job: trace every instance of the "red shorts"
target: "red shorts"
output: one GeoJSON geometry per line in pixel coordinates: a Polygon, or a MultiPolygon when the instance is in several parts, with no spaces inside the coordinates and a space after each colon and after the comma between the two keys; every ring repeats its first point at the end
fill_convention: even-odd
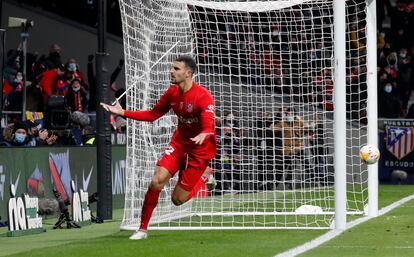
{"type": "Polygon", "coordinates": [[[172,177],[179,171],[181,171],[179,174],[179,179],[177,184],[184,190],[189,191],[194,187],[201,177],[206,169],[211,159],[204,159],[195,156],[190,153],[186,152],[184,149],[173,142],[171,142],[170,146],[166,148],[166,149],[162,157],[157,163],[157,165],[163,167],[168,170],[172,177]]]}

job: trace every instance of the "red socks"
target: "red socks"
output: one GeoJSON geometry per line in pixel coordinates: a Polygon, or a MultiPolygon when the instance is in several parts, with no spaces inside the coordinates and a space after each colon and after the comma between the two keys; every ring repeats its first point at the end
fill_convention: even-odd
{"type": "Polygon", "coordinates": [[[200,191],[201,187],[205,184],[208,179],[206,178],[207,177],[201,176],[199,180],[191,190],[188,195],[186,201],[188,201],[192,198],[200,191]]]}
{"type": "MultiPolygon", "coordinates": [[[[153,212],[157,205],[159,197],[161,190],[156,189],[151,187],[149,187],[147,193],[146,193],[143,205],[141,215],[141,219],[140,230],[147,230],[153,212]]],[[[203,176],[201,176],[199,180],[195,186],[191,189],[187,198],[187,202],[189,200],[196,195],[207,180],[207,178],[203,176]]]]}
{"type": "Polygon", "coordinates": [[[155,189],[156,188],[149,187],[147,193],[146,193],[143,205],[141,215],[141,221],[140,230],[147,230],[153,211],[156,208],[161,190],[155,189]]]}

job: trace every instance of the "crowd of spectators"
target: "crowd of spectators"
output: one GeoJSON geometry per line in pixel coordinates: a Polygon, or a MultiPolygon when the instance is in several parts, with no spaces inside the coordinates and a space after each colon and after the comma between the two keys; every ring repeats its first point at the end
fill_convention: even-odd
{"type": "MultiPolygon", "coordinates": [[[[53,43],[47,56],[36,53],[27,53],[26,82],[26,113],[22,115],[23,95],[23,68],[22,64],[23,54],[20,48],[8,50],[6,65],[4,69],[4,81],[3,86],[4,100],[3,112],[7,114],[3,120],[7,125],[3,130],[0,137],[0,144],[4,146],[27,146],[50,145],[82,145],[86,143],[91,143],[90,138],[94,136],[96,125],[95,121],[96,111],[96,82],[93,64],[94,55],[88,55],[87,76],[74,58],[70,58],[64,62],[61,57],[61,49],[59,45],[53,43]]],[[[124,90],[115,82],[124,65],[125,60],[121,59],[118,65],[111,74],[110,83],[115,95],[120,95],[124,90]]],[[[112,122],[114,131],[121,132],[127,123],[122,122],[122,116],[112,122]]]]}
{"type": "Polygon", "coordinates": [[[378,27],[378,105],[379,117],[388,118],[405,118],[414,119],[414,63],[412,59],[414,55],[414,36],[412,32],[414,24],[414,0],[397,0],[393,6],[389,0],[377,1],[378,27]]]}
{"type": "MultiPolygon", "coordinates": [[[[332,27],[325,24],[333,24],[332,8],[303,8],[294,6],[290,9],[273,11],[265,14],[255,13],[239,13],[231,14],[230,11],[212,10],[200,7],[194,7],[191,13],[195,22],[194,29],[197,36],[198,57],[200,64],[221,64],[213,68],[216,72],[236,77],[246,84],[266,88],[269,94],[282,94],[289,97],[294,101],[305,103],[313,103],[329,111],[333,111],[333,72],[332,68],[333,46],[333,34],[332,27]],[[309,33],[303,33],[303,27],[309,28],[309,33]]],[[[365,31],[366,23],[365,2],[360,0],[354,5],[348,5],[348,12],[353,14],[348,16],[347,39],[347,78],[348,112],[351,118],[359,118],[365,115],[361,106],[365,106],[367,85],[366,80],[367,69],[366,64],[366,35],[365,31]]]]}
{"type": "MultiPolygon", "coordinates": [[[[274,15],[245,14],[231,15],[225,11],[194,10],[190,13],[195,20],[205,21],[193,25],[197,36],[198,58],[200,64],[210,63],[219,64],[220,73],[236,75],[248,84],[264,86],[270,94],[281,93],[291,95],[293,100],[317,103],[322,109],[333,110],[333,71],[325,67],[332,67],[331,59],[333,48],[330,27],[323,24],[333,23],[328,9],[313,10],[305,9],[294,9],[274,15]],[[301,33],[301,28],[312,25],[313,34],[325,36],[320,41],[310,38],[311,34],[301,33]],[[206,38],[205,31],[216,31],[206,38]],[[305,17],[322,17],[319,19],[309,19],[305,17]]],[[[90,141],[94,133],[93,114],[96,110],[96,85],[93,69],[93,55],[89,56],[86,75],[74,57],[61,61],[61,48],[53,43],[48,54],[29,53],[27,61],[27,109],[32,113],[43,113],[45,117],[41,121],[34,119],[24,122],[18,121],[18,115],[14,116],[0,137],[3,145],[12,146],[24,146],[65,144],[81,145],[90,141]],[[54,124],[53,114],[63,120],[62,124],[54,124]],[[57,131],[52,125],[62,125],[57,131]]],[[[378,102],[379,118],[414,118],[414,35],[410,31],[414,24],[414,0],[377,0],[378,54],[378,102]]],[[[360,119],[365,116],[365,106],[367,85],[365,4],[361,1],[348,12],[355,14],[348,17],[347,38],[347,80],[348,110],[352,118],[360,119]]],[[[218,187],[226,191],[240,188],[240,174],[234,171],[238,170],[242,158],[241,143],[243,131],[231,112],[221,120],[217,120],[217,137],[219,148],[216,168],[221,170],[218,187]]],[[[20,48],[7,52],[7,64],[5,68],[5,111],[21,111],[23,79],[22,72],[22,53],[20,48]]],[[[64,16],[76,15],[76,20],[96,27],[97,1],[73,1],[69,4],[59,1],[19,1],[23,4],[30,4],[59,14],[60,10],[65,10],[64,16]],[[71,7],[77,10],[70,12],[71,7]]],[[[267,145],[276,146],[279,132],[268,128],[276,124],[267,124],[266,128],[258,138],[268,140],[267,145]]],[[[266,161],[266,156],[275,156],[274,148],[268,147],[258,154],[263,157],[261,166],[264,171],[281,165],[266,161]]],[[[116,97],[125,90],[113,83],[124,65],[122,59],[110,77],[116,97]]],[[[113,34],[121,35],[119,14],[106,16],[118,22],[108,22],[113,34]]],[[[115,117],[112,122],[116,132],[124,132],[126,123],[122,117],[115,117]]],[[[108,1],[109,12],[119,12],[118,1],[108,1]]],[[[314,150],[317,156],[322,156],[323,149],[318,148],[320,138],[314,138],[315,146],[314,150]]],[[[279,180],[281,175],[277,175],[273,180],[279,180]]],[[[270,180],[263,175],[262,181],[270,180]]],[[[302,151],[298,156],[304,160],[302,151]]],[[[273,117],[274,122],[281,117],[273,117]]],[[[317,163],[325,163],[324,158],[317,163]]]]}
{"type": "MultiPolygon", "coordinates": [[[[7,51],[7,62],[4,71],[4,89],[3,110],[6,114],[3,118],[3,127],[6,123],[6,128],[0,128],[0,145],[9,146],[60,145],[77,145],[90,144],[95,133],[96,85],[93,64],[93,55],[88,55],[88,65],[86,75],[84,72],[86,67],[80,67],[76,59],[72,58],[61,60],[61,49],[59,45],[53,43],[48,54],[42,55],[36,52],[27,54],[26,97],[26,117],[29,121],[19,122],[22,118],[23,88],[23,55],[21,47],[7,51]],[[26,131],[26,137],[24,142],[19,143],[15,141],[15,131],[14,126],[26,131]],[[30,133],[30,129],[34,123],[37,129],[30,133]],[[45,140],[31,140],[40,137],[46,136],[45,140]]],[[[92,0],[75,0],[70,2],[53,0],[40,1],[36,0],[17,0],[16,2],[23,7],[36,8],[59,15],[85,25],[98,28],[98,1],[92,0]]],[[[105,1],[106,5],[107,32],[117,36],[122,36],[122,30],[119,3],[117,0],[105,1]]],[[[116,143],[124,142],[124,136],[126,121],[121,117],[112,117],[111,122],[114,133],[112,141],[116,143]]],[[[114,81],[123,68],[124,61],[120,60],[119,64],[112,73],[110,85],[116,97],[122,94],[124,89],[114,81]]],[[[121,103],[125,106],[125,98],[121,103]]]]}
{"type": "MultiPolygon", "coordinates": [[[[243,14],[232,15],[227,11],[214,11],[201,8],[193,12],[194,20],[207,21],[195,24],[199,61],[204,65],[221,63],[215,70],[224,74],[235,75],[247,84],[266,87],[268,94],[281,93],[290,96],[293,102],[316,103],[319,108],[329,111],[333,111],[333,71],[327,68],[333,66],[331,62],[333,47],[328,26],[324,27],[319,25],[332,23],[326,10],[313,10],[312,16],[307,9],[295,10],[280,14],[259,16],[243,14]],[[295,34],[295,20],[301,20],[300,26],[306,26],[311,20],[315,35],[325,35],[322,41],[311,41],[304,35],[295,34]],[[216,31],[212,37],[205,37],[205,32],[211,30],[216,31]],[[321,16],[319,21],[305,18],[321,16]],[[278,19],[277,15],[281,15],[284,19],[278,19]]],[[[332,178],[327,169],[330,165],[324,137],[325,130],[319,117],[313,117],[311,126],[290,111],[284,110],[278,115],[266,113],[264,117],[256,117],[259,123],[256,130],[258,166],[258,184],[253,187],[258,190],[273,190],[283,181],[288,183],[287,188],[294,187],[292,175],[295,165],[301,165],[306,181],[312,181],[311,186],[330,184],[332,178]]],[[[414,55],[414,35],[410,32],[414,24],[414,0],[379,0],[377,2],[378,14],[378,102],[379,118],[414,118],[414,63],[412,59],[414,55]]],[[[347,67],[346,72],[347,114],[350,119],[366,123],[367,79],[367,65],[366,2],[362,1],[356,1],[354,6],[348,5],[347,27],[346,46],[347,67]]],[[[231,113],[223,117],[224,125],[219,119],[216,123],[217,128],[218,153],[214,167],[222,172],[215,174],[218,180],[217,193],[238,192],[243,183],[241,163],[245,157],[241,144],[245,140],[242,136],[243,128],[231,126],[229,121],[234,119],[231,113]]]]}
{"type": "Polygon", "coordinates": [[[277,113],[265,112],[258,116],[250,128],[242,128],[240,119],[231,112],[225,113],[224,118],[216,117],[216,129],[218,149],[216,157],[211,164],[214,170],[221,171],[214,174],[217,181],[215,194],[232,194],[248,190],[263,191],[275,190],[282,187],[286,189],[323,186],[332,183],[332,176],[329,172],[329,162],[328,147],[325,141],[325,132],[324,123],[316,113],[306,122],[295,107],[279,108],[277,113]],[[255,160],[249,159],[247,148],[254,151],[255,160]],[[253,161],[254,167],[245,168],[249,161],[253,161]],[[256,173],[250,173],[251,169],[255,169],[256,173]],[[253,149],[249,148],[254,145],[253,149]]]}
{"type": "MultiPolygon", "coordinates": [[[[232,14],[228,11],[216,11],[194,6],[193,19],[197,21],[194,27],[197,36],[198,56],[200,63],[223,64],[215,68],[218,72],[237,76],[247,83],[266,87],[270,93],[282,93],[290,95],[295,101],[316,103],[327,110],[333,110],[333,71],[327,67],[332,67],[333,41],[331,27],[323,25],[334,23],[329,9],[289,9],[272,13],[272,15],[232,14]],[[302,27],[312,27],[312,33],[302,33],[302,27]],[[210,38],[205,36],[210,31],[216,31],[210,38]],[[311,41],[310,35],[316,36],[311,41]]],[[[378,106],[380,118],[414,118],[414,111],[413,73],[414,37],[410,32],[414,24],[414,0],[378,0],[377,4],[378,16],[378,106]]],[[[350,118],[365,122],[367,93],[367,64],[366,3],[362,0],[358,0],[347,6],[347,23],[347,87],[347,112],[350,118]]]]}

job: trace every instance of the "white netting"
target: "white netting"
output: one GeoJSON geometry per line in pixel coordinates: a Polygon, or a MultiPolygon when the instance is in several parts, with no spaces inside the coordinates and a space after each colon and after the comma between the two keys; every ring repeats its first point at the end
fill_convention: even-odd
{"type": "MultiPolygon", "coordinates": [[[[283,1],[226,1],[124,0],[120,3],[123,23],[127,86],[132,88],[128,96],[127,107],[134,110],[151,108],[170,84],[169,71],[172,60],[183,54],[193,55],[198,63],[198,72],[194,79],[213,93],[216,104],[218,155],[211,163],[218,185],[212,193],[203,192],[196,198],[181,207],[173,207],[170,198],[176,177],[163,191],[149,227],[166,229],[179,228],[250,228],[301,227],[321,228],[330,226],[333,219],[334,207],[333,172],[333,104],[332,99],[333,77],[333,0],[283,1]],[[288,108],[296,117],[295,122],[283,122],[288,108]],[[158,59],[179,41],[165,58],[158,59]]],[[[366,80],[364,34],[365,2],[361,1],[347,1],[348,71],[348,157],[348,212],[361,213],[366,205],[366,170],[357,158],[359,148],[366,140],[365,124],[366,80]]],[[[175,115],[171,112],[153,124],[128,120],[127,181],[123,228],[132,229],[138,227],[143,199],[157,160],[166,148],[176,123],[175,115]]]]}

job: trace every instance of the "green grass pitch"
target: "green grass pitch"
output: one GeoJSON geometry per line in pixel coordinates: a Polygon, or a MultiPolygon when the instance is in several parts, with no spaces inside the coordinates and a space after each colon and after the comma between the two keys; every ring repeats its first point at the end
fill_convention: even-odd
{"type": "MultiPolygon", "coordinates": [[[[13,238],[0,237],[0,256],[72,256],[149,256],[178,256],[230,256],[234,257],[249,256],[272,256],[304,243],[326,232],[325,230],[258,230],[170,231],[150,231],[150,236],[147,240],[139,241],[128,240],[131,232],[119,230],[120,219],[123,210],[114,210],[114,221],[84,227],[80,229],[70,229],[52,230],[51,228],[55,220],[45,220],[47,233],[13,238]]],[[[340,236],[300,256],[365,256],[387,257],[392,256],[414,256],[414,201],[410,201],[383,216],[371,220],[347,231],[340,236]]],[[[414,193],[414,186],[388,186],[380,186],[379,203],[380,209],[404,197],[414,193]]],[[[1,228],[0,233],[5,233],[7,229],[1,228]]]]}

